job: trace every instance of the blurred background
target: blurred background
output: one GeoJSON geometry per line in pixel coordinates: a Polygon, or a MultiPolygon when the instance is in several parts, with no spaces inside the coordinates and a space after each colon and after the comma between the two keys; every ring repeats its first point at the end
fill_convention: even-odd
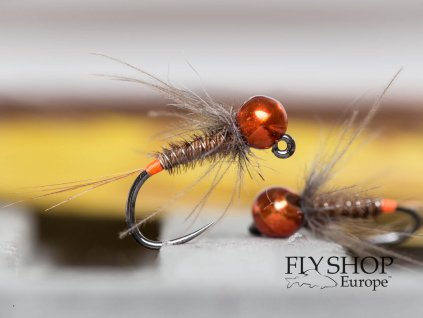
{"type": "MultiPolygon", "coordinates": [[[[1,233],[4,275],[9,276],[21,264],[41,264],[61,269],[66,268],[124,268],[156,264],[157,254],[142,250],[130,239],[118,240],[118,233],[125,228],[124,211],[127,193],[133,177],[98,189],[48,212],[43,211],[70,195],[58,195],[31,200],[33,187],[108,175],[143,167],[150,161],[149,153],[159,150],[172,136],[172,129],[178,122],[164,118],[148,116],[149,112],[164,109],[168,102],[152,90],[136,84],[115,81],[100,75],[113,74],[142,78],[141,74],[123,65],[92,53],[106,54],[132,64],[180,87],[186,87],[201,94],[204,89],[217,100],[238,107],[251,96],[261,94],[275,97],[283,103],[289,115],[288,133],[298,142],[295,157],[282,161],[274,158],[270,151],[256,151],[268,167],[263,170],[265,181],[245,179],[241,195],[228,213],[249,219],[250,205],[257,192],[267,186],[284,185],[300,192],[306,169],[329,136],[336,136],[339,120],[347,107],[355,101],[364,110],[371,105],[397,71],[404,69],[384,99],[382,108],[338,171],[334,183],[340,185],[359,184],[374,189],[375,195],[393,198],[413,204],[423,201],[423,134],[423,60],[423,3],[417,0],[403,1],[231,1],[101,1],[1,0],[0,8],[0,200],[5,204],[22,199],[27,201],[0,212],[4,229],[1,233]]],[[[155,177],[144,189],[138,214],[145,215],[164,204],[165,211],[183,219],[208,189],[211,179],[201,182],[174,204],[172,198],[188,187],[205,171],[204,167],[183,175],[155,177]]],[[[231,172],[214,192],[202,214],[204,218],[213,219],[225,208],[233,188],[235,173],[231,172]]],[[[164,216],[151,223],[146,230],[152,238],[163,233],[164,216]]],[[[422,244],[416,239],[409,242],[410,246],[418,247],[422,244]]],[[[177,223],[181,232],[188,224],[177,223]]]]}

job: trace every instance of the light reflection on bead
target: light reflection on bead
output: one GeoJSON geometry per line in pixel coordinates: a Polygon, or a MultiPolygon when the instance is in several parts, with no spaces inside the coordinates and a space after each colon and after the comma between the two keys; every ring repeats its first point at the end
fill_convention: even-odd
{"type": "Polygon", "coordinates": [[[252,210],[254,222],[255,226],[260,233],[266,236],[275,237],[288,237],[295,233],[302,225],[303,214],[299,207],[300,201],[300,197],[296,194],[284,188],[279,187],[275,187],[266,190],[259,194],[255,200],[252,210]]]}
{"type": "Polygon", "coordinates": [[[285,110],[281,103],[272,98],[264,96],[254,96],[245,102],[238,112],[236,117],[239,128],[242,134],[250,147],[261,149],[271,148],[285,133],[287,129],[288,118],[285,110]]]}

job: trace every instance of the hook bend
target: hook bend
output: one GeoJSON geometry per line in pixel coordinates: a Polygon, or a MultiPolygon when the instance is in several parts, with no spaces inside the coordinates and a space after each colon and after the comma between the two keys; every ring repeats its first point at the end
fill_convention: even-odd
{"type": "Polygon", "coordinates": [[[380,245],[394,245],[399,244],[403,242],[409,238],[420,228],[421,224],[421,220],[419,215],[417,211],[413,209],[405,207],[398,206],[395,211],[397,213],[401,213],[405,215],[409,218],[409,223],[407,227],[402,231],[395,231],[388,233],[373,236],[366,240],[369,243],[380,245]]]}
{"type": "Polygon", "coordinates": [[[140,244],[148,249],[159,250],[162,246],[167,245],[174,245],[183,244],[188,242],[197,237],[203,233],[213,225],[216,223],[212,222],[193,232],[183,236],[173,239],[165,241],[158,241],[149,239],[144,236],[137,225],[135,214],[136,199],[141,188],[146,181],[151,176],[148,172],[144,170],[138,176],[135,180],[129,192],[126,210],[126,223],[129,229],[133,229],[130,232],[134,239],[140,244]]]}

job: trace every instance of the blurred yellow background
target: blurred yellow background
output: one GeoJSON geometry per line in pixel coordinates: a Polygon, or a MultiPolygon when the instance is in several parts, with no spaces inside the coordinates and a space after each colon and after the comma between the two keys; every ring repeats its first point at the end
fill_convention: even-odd
{"type": "MultiPolygon", "coordinates": [[[[26,198],[24,204],[41,211],[70,196],[62,194],[30,200],[34,194],[27,187],[66,182],[113,174],[144,167],[151,160],[148,154],[157,151],[169,141],[169,129],[174,123],[162,118],[151,118],[144,113],[137,114],[110,112],[100,112],[66,116],[41,116],[33,114],[6,116],[0,121],[0,147],[2,151],[0,158],[0,194],[5,203],[26,198]]],[[[366,130],[351,149],[347,160],[341,163],[334,179],[334,184],[344,186],[355,184],[368,188],[378,187],[371,192],[376,195],[409,201],[423,201],[423,181],[419,176],[423,175],[423,149],[422,144],[423,126],[393,124],[392,119],[384,121],[388,114],[382,110],[380,118],[366,130]]],[[[256,154],[262,159],[264,180],[245,177],[241,196],[232,211],[249,214],[249,207],[258,191],[273,185],[285,186],[300,191],[307,168],[317,153],[322,152],[325,139],[334,142],[339,127],[334,120],[307,118],[307,113],[290,117],[288,132],[297,141],[297,150],[294,156],[286,160],[276,159],[270,150],[256,150],[256,154]]],[[[102,187],[46,213],[66,214],[86,216],[123,218],[127,192],[135,175],[124,180],[102,187]]],[[[156,208],[197,180],[206,170],[206,166],[183,174],[170,176],[165,172],[155,176],[143,190],[140,209],[145,211],[156,208]]],[[[222,211],[229,200],[236,176],[235,171],[231,171],[217,188],[205,210],[222,211]]],[[[188,213],[189,207],[199,201],[210,185],[211,180],[204,180],[179,201],[188,213]]]]}

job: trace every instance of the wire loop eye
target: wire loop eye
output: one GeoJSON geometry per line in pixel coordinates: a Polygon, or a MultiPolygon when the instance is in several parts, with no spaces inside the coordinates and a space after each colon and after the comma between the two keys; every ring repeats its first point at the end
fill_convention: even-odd
{"type": "Polygon", "coordinates": [[[284,134],[279,141],[274,144],[272,148],[272,151],[275,156],[279,158],[284,159],[288,158],[293,155],[296,149],[296,145],[294,140],[290,135],[286,134],[284,134]],[[279,149],[278,143],[283,140],[286,144],[286,148],[283,150],[279,149]]]}

